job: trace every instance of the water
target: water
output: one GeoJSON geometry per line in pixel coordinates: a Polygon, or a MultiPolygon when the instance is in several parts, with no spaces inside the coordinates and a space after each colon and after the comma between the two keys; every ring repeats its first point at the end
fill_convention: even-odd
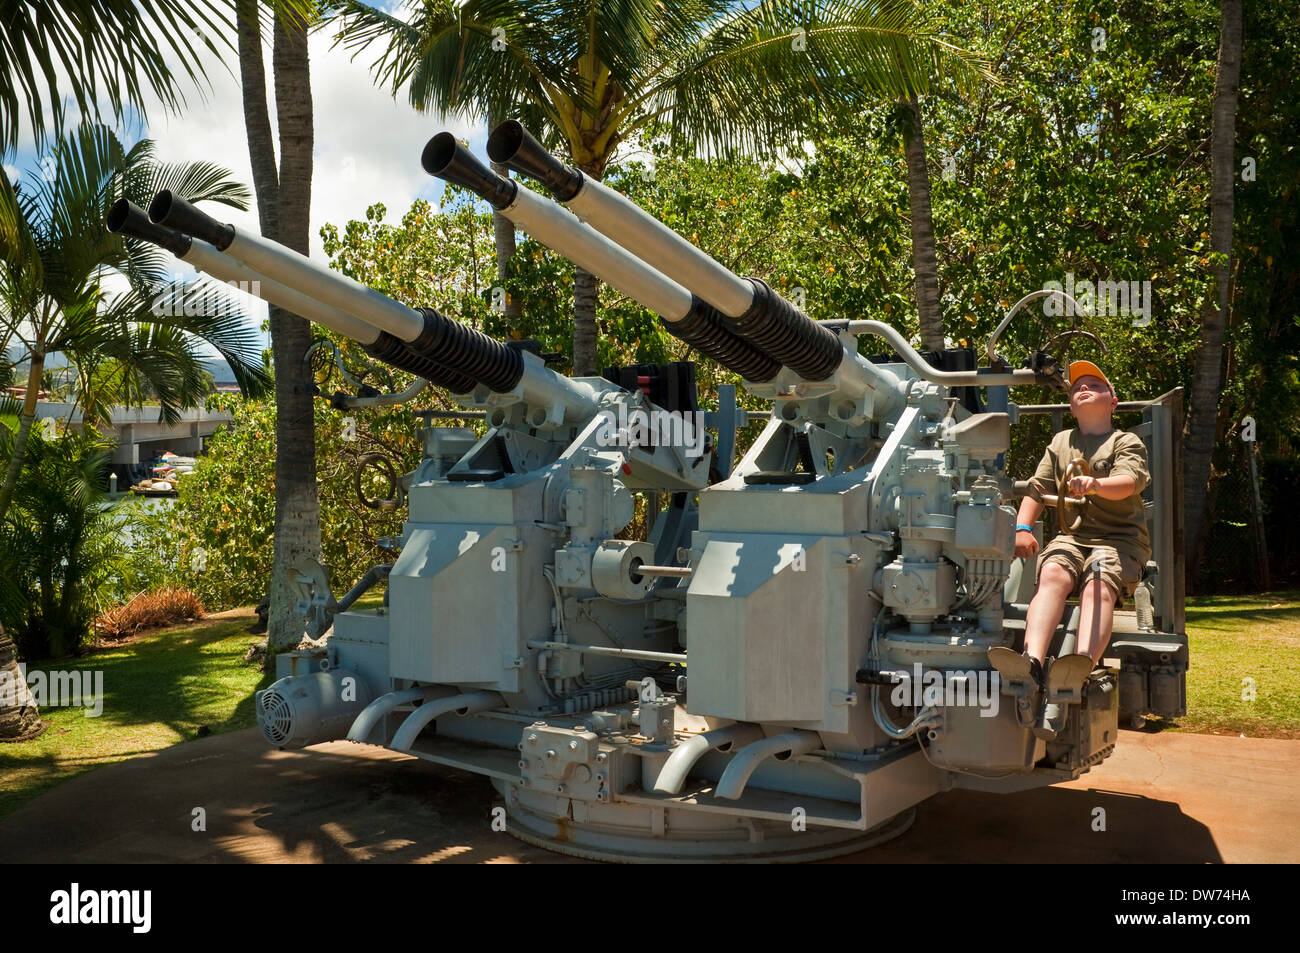
{"type": "MultiPolygon", "coordinates": [[[[176,502],[175,498],[159,497],[139,497],[134,500],[125,504],[119,513],[145,511],[151,513],[156,513],[172,508],[176,502]]],[[[135,540],[133,529],[135,517],[124,520],[119,535],[125,545],[129,548],[134,546],[135,540]]],[[[128,493],[120,493],[106,500],[100,504],[101,509],[109,509],[132,495],[128,493]]]]}

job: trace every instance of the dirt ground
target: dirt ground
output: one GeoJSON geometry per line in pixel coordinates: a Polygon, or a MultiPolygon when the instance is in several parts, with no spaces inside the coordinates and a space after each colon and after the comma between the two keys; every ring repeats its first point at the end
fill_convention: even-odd
{"type": "MultiPolygon", "coordinates": [[[[190,742],[90,772],[54,789],[0,822],[0,863],[215,862],[579,863],[490,830],[495,793],[486,780],[381,749],[338,742],[296,752],[274,751],[253,728],[190,742]],[[194,831],[196,809],[201,808],[207,830],[194,831]]],[[[839,863],[916,862],[1297,863],[1300,857],[1300,741],[1183,734],[1123,732],[1115,755],[1076,782],[1009,795],[953,790],[920,804],[911,830],[887,844],[840,859],[839,863]],[[1106,831],[1093,830],[1096,807],[1105,808],[1106,831]]]]}

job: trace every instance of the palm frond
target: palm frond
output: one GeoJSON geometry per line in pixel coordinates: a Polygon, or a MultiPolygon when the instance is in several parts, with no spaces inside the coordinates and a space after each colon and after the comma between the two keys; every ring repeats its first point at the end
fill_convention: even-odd
{"type": "Polygon", "coordinates": [[[762,154],[788,139],[789,131],[812,123],[823,111],[859,107],[866,101],[906,99],[948,83],[968,92],[980,83],[993,80],[983,60],[958,48],[931,29],[929,16],[921,5],[910,0],[769,0],[750,11],[738,11],[703,37],[673,64],[673,70],[628,109],[632,128],[657,117],[665,121],[679,140],[693,141],[709,151],[735,149],[762,154]]]}
{"type": "Polygon", "coordinates": [[[376,83],[395,92],[407,87],[409,100],[418,110],[461,116],[505,115],[523,99],[548,109],[552,90],[576,99],[584,94],[580,80],[569,66],[581,51],[571,30],[567,36],[555,29],[563,9],[558,1],[526,2],[519,0],[470,0],[458,9],[450,0],[425,0],[407,22],[370,5],[352,0],[340,5],[335,41],[353,52],[353,58],[376,42],[384,47],[371,66],[376,83]]]}
{"type": "Polygon", "coordinates": [[[0,165],[0,260],[16,268],[24,266],[34,268],[40,268],[39,254],[17,191],[4,169],[0,165]]]}
{"type": "Polygon", "coordinates": [[[195,85],[204,82],[199,49],[217,54],[230,49],[231,21],[228,4],[215,0],[136,0],[126,3],[97,0],[24,0],[8,4],[0,21],[0,151],[16,146],[23,107],[40,142],[59,128],[58,111],[64,96],[73,98],[82,116],[97,116],[101,98],[106,98],[113,116],[121,117],[129,106],[143,113],[151,92],[168,111],[184,104],[180,77],[195,85]]]}

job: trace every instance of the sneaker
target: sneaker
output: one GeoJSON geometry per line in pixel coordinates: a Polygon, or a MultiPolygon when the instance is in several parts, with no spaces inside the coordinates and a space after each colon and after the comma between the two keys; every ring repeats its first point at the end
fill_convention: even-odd
{"type": "Polygon", "coordinates": [[[1063,728],[1068,714],[1068,706],[1082,701],[1082,690],[1086,679],[1093,669],[1091,657],[1080,654],[1072,654],[1051,661],[1048,670],[1043,710],[1034,729],[1036,736],[1045,740],[1054,740],[1063,728]]]}
{"type": "Polygon", "coordinates": [[[1065,701],[1068,705],[1082,701],[1082,691],[1085,681],[1093,669],[1093,662],[1089,656],[1080,654],[1071,654],[1053,661],[1048,673],[1047,684],[1048,693],[1052,700],[1065,701]]]}
{"type": "Polygon", "coordinates": [[[1042,666],[1038,660],[1004,646],[994,646],[989,649],[987,654],[991,665],[998,671],[1001,680],[1011,688],[1017,704],[1017,720],[1021,726],[1027,728],[1033,725],[1043,698],[1045,686],[1042,666]]]}

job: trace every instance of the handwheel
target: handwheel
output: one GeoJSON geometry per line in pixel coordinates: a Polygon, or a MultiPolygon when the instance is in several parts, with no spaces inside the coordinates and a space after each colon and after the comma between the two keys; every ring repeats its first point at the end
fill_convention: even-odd
{"type": "MultiPolygon", "coordinates": [[[[1090,476],[1090,468],[1085,458],[1075,449],[1074,455],[1064,471],[1058,486],[1057,507],[1058,526],[1062,532],[1073,533],[1081,524],[1086,511],[1088,501],[1086,496],[1081,498],[1068,495],[1070,482],[1075,476],[1090,476]]],[[[1096,492],[1092,491],[1088,495],[1096,492]]]]}
{"type": "Polygon", "coordinates": [[[359,458],[354,477],[355,491],[360,502],[369,509],[390,510],[396,509],[400,503],[397,473],[392,461],[382,453],[366,453],[359,458]],[[362,487],[363,473],[369,466],[381,471],[388,482],[388,492],[393,495],[389,498],[371,499],[366,496],[362,487]]]}
{"type": "Polygon", "coordinates": [[[330,380],[333,374],[337,352],[337,348],[328,340],[322,339],[316,341],[307,352],[306,359],[314,382],[317,388],[323,390],[330,380]]]}

